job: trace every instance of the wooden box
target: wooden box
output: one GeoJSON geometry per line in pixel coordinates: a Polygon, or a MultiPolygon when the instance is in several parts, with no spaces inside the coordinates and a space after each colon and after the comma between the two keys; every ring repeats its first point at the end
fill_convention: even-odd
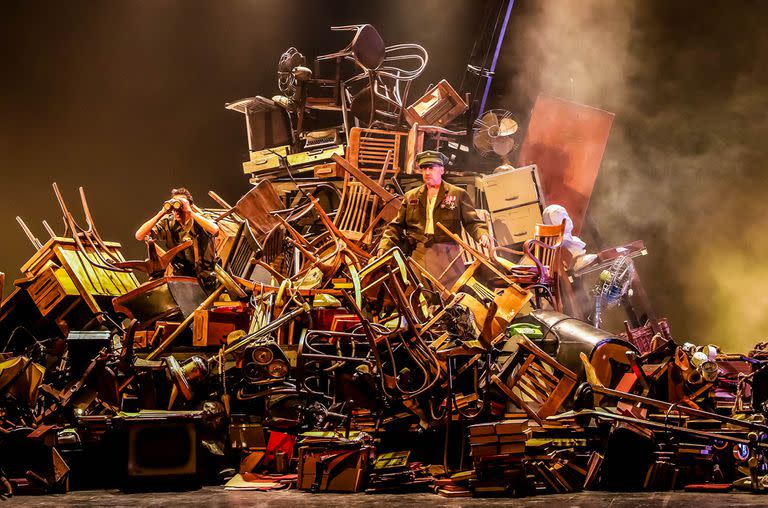
{"type": "Polygon", "coordinates": [[[156,321],[154,329],[136,331],[134,337],[134,349],[145,349],[154,347],[177,329],[180,324],[179,322],[165,321],[156,321]]]}
{"type": "Polygon", "coordinates": [[[227,337],[230,333],[236,330],[248,331],[252,312],[249,306],[245,304],[234,304],[236,305],[221,306],[206,310],[196,310],[194,315],[193,328],[193,346],[203,347],[208,346],[219,346],[226,343],[227,337]]]}
{"type": "Polygon", "coordinates": [[[431,88],[418,100],[404,110],[405,117],[410,126],[416,123],[426,125],[445,126],[469,108],[469,107],[447,80],[442,80],[431,88]]]}
{"type": "Polygon", "coordinates": [[[300,447],[298,465],[298,490],[330,491],[335,492],[359,492],[364,487],[367,476],[369,448],[363,447],[356,449],[314,449],[307,447],[300,447]],[[329,462],[328,457],[332,457],[329,462]]]}

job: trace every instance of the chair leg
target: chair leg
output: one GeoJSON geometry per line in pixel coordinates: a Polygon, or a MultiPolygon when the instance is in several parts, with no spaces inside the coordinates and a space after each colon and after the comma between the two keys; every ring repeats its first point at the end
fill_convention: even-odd
{"type": "Polygon", "coordinates": [[[374,93],[375,77],[373,71],[369,71],[368,75],[369,79],[370,95],[370,105],[371,109],[369,117],[368,127],[371,128],[373,125],[375,117],[375,91],[374,93]]]}

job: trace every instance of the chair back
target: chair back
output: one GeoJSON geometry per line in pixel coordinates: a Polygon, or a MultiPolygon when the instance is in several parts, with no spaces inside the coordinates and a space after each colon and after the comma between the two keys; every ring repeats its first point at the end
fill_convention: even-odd
{"type": "Polygon", "coordinates": [[[544,266],[549,267],[550,271],[558,269],[555,266],[560,258],[560,246],[562,242],[565,229],[565,219],[560,225],[551,225],[537,224],[535,227],[534,239],[551,248],[545,248],[541,245],[537,243],[533,244],[532,252],[535,258],[544,266]]]}
{"type": "MultiPolygon", "coordinates": [[[[489,249],[481,245],[469,236],[465,229],[462,226],[461,233],[461,238],[473,248],[487,256],[491,258],[489,249]]],[[[479,218],[485,222],[489,232],[489,234],[492,238],[492,226],[490,218],[490,214],[487,210],[481,209],[476,209],[476,212],[479,218]]],[[[475,257],[471,253],[464,249],[462,249],[460,253],[463,262],[465,266],[469,266],[475,261],[475,257]]]]}
{"type": "Polygon", "coordinates": [[[504,367],[500,376],[493,375],[492,380],[512,402],[540,424],[549,416],[554,415],[568,398],[577,382],[577,375],[559,363],[539,348],[531,341],[523,337],[518,340],[519,347],[510,364],[504,367]],[[509,379],[506,378],[510,369],[509,379]]]}
{"type": "Polygon", "coordinates": [[[378,68],[384,60],[385,54],[385,44],[382,38],[376,29],[371,24],[364,24],[359,27],[350,47],[351,52],[355,62],[364,70],[374,70],[378,68]]]}
{"type": "Polygon", "coordinates": [[[375,66],[365,66],[356,55],[352,57],[356,64],[364,71],[344,81],[343,86],[345,96],[348,100],[352,114],[362,122],[366,122],[368,127],[381,126],[396,130],[401,125],[411,83],[423,73],[428,61],[428,55],[425,49],[417,44],[399,44],[385,47],[381,61],[371,61],[375,66]]]}
{"type": "Polygon", "coordinates": [[[260,243],[272,231],[275,226],[279,224],[279,221],[271,212],[282,209],[284,205],[272,183],[267,180],[261,180],[258,184],[248,191],[244,196],[239,199],[234,208],[234,212],[248,221],[251,231],[260,243]]]}
{"type": "Polygon", "coordinates": [[[360,182],[349,177],[345,179],[341,200],[334,222],[336,226],[345,236],[354,241],[361,241],[363,234],[368,228],[372,217],[372,206],[371,191],[360,182]]]}

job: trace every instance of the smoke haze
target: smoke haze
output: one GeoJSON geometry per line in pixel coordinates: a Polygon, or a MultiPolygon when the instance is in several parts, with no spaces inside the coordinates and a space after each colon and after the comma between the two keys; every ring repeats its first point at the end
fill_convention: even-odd
{"type": "Polygon", "coordinates": [[[760,213],[768,193],[765,173],[768,151],[765,141],[768,130],[766,72],[759,63],[768,43],[758,12],[765,8],[753,2],[691,2],[584,0],[517,2],[525,15],[514,20],[519,32],[510,34],[505,47],[509,88],[500,102],[529,108],[539,91],[614,112],[616,116],[588,213],[606,248],[637,239],[645,240],[650,256],[635,262],[658,315],[669,316],[675,338],[717,344],[730,351],[748,351],[755,342],[763,339],[768,322],[764,292],[768,284],[768,273],[759,256],[768,248],[760,213]]]}

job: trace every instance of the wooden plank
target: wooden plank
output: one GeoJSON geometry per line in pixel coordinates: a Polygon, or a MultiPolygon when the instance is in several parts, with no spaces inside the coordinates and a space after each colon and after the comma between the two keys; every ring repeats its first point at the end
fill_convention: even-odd
{"type": "Polygon", "coordinates": [[[538,411],[539,416],[543,419],[556,413],[570,393],[576,384],[576,379],[563,378],[554,391],[550,396],[542,407],[538,411]]]}

